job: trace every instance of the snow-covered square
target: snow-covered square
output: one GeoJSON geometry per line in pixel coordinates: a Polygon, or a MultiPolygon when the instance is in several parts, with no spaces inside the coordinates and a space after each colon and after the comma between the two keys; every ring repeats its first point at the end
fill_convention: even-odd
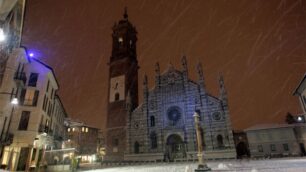
{"type": "MultiPolygon", "coordinates": [[[[251,172],[260,172],[258,171],[265,172],[306,172],[306,158],[289,158],[287,159],[274,159],[252,160],[240,160],[212,161],[208,161],[208,166],[214,171],[228,171],[251,172]]],[[[97,166],[91,168],[100,168],[100,169],[84,170],[82,171],[91,172],[193,172],[196,167],[196,163],[172,163],[168,164],[164,163],[156,163],[158,164],[143,165],[131,166],[107,168],[102,169],[97,166]]]]}

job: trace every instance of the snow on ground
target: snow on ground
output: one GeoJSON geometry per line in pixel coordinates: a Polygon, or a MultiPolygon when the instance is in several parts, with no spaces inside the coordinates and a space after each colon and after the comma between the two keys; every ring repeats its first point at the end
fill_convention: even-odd
{"type": "MultiPolygon", "coordinates": [[[[215,161],[210,161],[206,164],[214,171],[226,171],[249,172],[306,172],[306,158],[301,158],[297,159],[284,159],[250,160],[237,160],[215,161]]],[[[196,167],[196,163],[187,163],[172,163],[168,164],[164,163],[160,163],[147,165],[130,166],[120,167],[116,167],[100,169],[88,170],[85,172],[193,172],[196,167]]]]}

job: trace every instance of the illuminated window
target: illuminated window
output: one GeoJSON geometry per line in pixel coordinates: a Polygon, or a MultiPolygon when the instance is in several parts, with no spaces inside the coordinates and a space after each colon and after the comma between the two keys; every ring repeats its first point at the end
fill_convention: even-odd
{"type": "Polygon", "coordinates": [[[70,132],[71,130],[71,128],[68,128],[67,131],[70,132]]]}
{"type": "Polygon", "coordinates": [[[88,128],[86,128],[86,132],[88,132],[88,128]]]}
{"type": "Polygon", "coordinates": [[[73,133],[75,130],[75,128],[72,128],[73,133]]]}
{"type": "Polygon", "coordinates": [[[31,106],[36,106],[37,104],[39,92],[38,90],[23,89],[21,93],[21,104],[31,106]]]}
{"type": "Polygon", "coordinates": [[[10,151],[9,147],[5,147],[2,158],[2,164],[7,165],[9,160],[10,151]]]}
{"type": "Polygon", "coordinates": [[[123,39],[124,38],[120,37],[119,36],[118,41],[121,45],[123,43],[123,39]]]}
{"type": "Polygon", "coordinates": [[[85,128],[83,126],[82,128],[82,132],[85,132],[85,128]]]}

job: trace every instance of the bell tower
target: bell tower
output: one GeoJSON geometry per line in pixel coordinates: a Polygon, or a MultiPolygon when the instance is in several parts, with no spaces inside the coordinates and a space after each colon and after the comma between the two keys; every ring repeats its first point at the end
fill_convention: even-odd
{"type": "Polygon", "coordinates": [[[136,50],[137,32],[134,26],[129,22],[128,18],[127,9],[125,8],[123,19],[114,24],[112,36],[112,52],[109,63],[109,79],[108,102],[107,114],[106,135],[106,159],[109,160],[117,161],[123,160],[123,158],[126,146],[126,125],[130,109],[131,110],[138,106],[138,66],[136,50]],[[129,108],[126,108],[127,103],[129,104],[129,108]],[[128,101],[127,100],[128,94],[129,96],[128,101]]]}

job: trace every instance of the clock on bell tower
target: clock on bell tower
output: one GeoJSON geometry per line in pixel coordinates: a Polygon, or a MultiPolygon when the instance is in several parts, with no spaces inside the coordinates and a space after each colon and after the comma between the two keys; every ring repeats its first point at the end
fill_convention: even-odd
{"type": "Polygon", "coordinates": [[[112,29],[113,30],[112,37],[112,54],[110,58],[109,65],[109,80],[108,101],[107,116],[106,131],[106,160],[123,160],[123,157],[126,145],[126,121],[128,116],[130,112],[126,108],[126,96],[129,95],[131,104],[132,110],[138,106],[138,65],[136,51],[137,32],[135,27],[130,23],[128,19],[127,11],[126,8],[122,19],[117,23],[115,23],[112,29]]]}

